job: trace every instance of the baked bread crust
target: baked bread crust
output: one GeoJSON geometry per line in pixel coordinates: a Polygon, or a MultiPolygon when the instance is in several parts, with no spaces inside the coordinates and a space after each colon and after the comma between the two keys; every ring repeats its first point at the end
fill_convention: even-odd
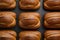
{"type": "Polygon", "coordinates": [[[0,40],[16,40],[16,32],[11,30],[1,30],[0,33],[0,40]]]}
{"type": "Polygon", "coordinates": [[[4,9],[2,8],[7,9],[12,9],[16,7],[16,0],[0,0],[0,9],[4,9]]]}
{"type": "Polygon", "coordinates": [[[60,10],[60,0],[44,0],[44,8],[48,10],[60,10]]]}
{"type": "Polygon", "coordinates": [[[44,24],[46,28],[60,28],[60,12],[49,12],[45,14],[44,19],[44,24]]]}
{"type": "Polygon", "coordinates": [[[60,40],[60,30],[49,30],[45,32],[44,36],[44,40],[60,40]]]}
{"type": "Polygon", "coordinates": [[[40,6],[40,0],[20,0],[19,3],[19,7],[22,9],[28,9],[26,10],[31,9],[38,9],[40,6]]]}
{"type": "Polygon", "coordinates": [[[41,33],[37,31],[23,31],[19,33],[19,37],[20,39],[18,40],[40,40],[41,38],[41,33]]]}
{"type": "Polygon", "coordinates": [[[9,12],[3,11],[5,12],[0,12],[0,28],[10,28],[15,26],[16,24],[16,19],[15,21],[16,15],[14,12],[9,12]]]}
{"type": "Polygon", "coordinates": [[[40,21],[41,17],[40,19],[40,14],[35,12],[24,12],[20,14],[19,17],[19,24],[21,28],[26,29],[36,29],[40,27],[40,21]]]}

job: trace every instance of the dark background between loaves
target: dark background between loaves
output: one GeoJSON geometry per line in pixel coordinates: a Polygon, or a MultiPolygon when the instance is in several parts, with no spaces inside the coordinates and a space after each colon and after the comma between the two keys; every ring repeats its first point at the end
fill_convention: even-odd
{"type": "MultiPolygon", "coordinates": [[[[16,8],[12,10],[0,10],[1,11],[11,11],[15,12],[17,16],[16,21],[16,26],[13,28],[3,28],[5,29],[1,28],[0,29],[1,30],[12,30],[16,31],[17,35],[17,40],[19,40],[19,32],[23,31],[24,30],[20,28],[18,24],[18,20],[19,22],[18,17],[21,12],[27,12],[25,11],[20,9],[19,10],[19,5],[18,4],[19,0],[16,0],[16,4],[17,2],[16,7],[16,8]]],[[[43,5],[43,0],[41,0],[41,5],[39,9],[37,10],[32,11],[34,10],[30,11],[32,10],[27,11],[28,12],[36,12],[40,13],[41,17],[41,26],[38,30],[37,28],[36,30],[41,32],[41,38],[42,36],[41,40],[44,40],[44,35],[43,37],[45,29],[43,25],[43,19],[44,15],[47,11],[48,10],[44,10],[43,5]]]]}

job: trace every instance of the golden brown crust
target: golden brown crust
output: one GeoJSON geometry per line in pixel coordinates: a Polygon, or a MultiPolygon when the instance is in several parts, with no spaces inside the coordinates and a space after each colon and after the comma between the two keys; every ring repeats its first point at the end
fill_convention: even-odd
{"type": "Polygon", "coordinates": [[[16,0],[0,0],[0,6],[1,10],[3,8],[11,9],[10,8],[12,9],[16,7],[16,0]]]}
{"type": "Polygon", "coordinates": [[[60,10],[60,0],[44,0],[44,8],[48,10],[60,10]]]}
{"type": "Polygon", "coordinates": [[[0,12],[0,15],[10,15],[14,17],[15,19],[16,17],[16,16],[15,12],[5,11],[4,12],[0,12]]]}
{"type": "Polygon", "coordinates": [[[15,26],[16,22],[15,17],[16,19],[16,14],[13,12],[0,12],[0,27],[3,28],[9,28],[15,26]]]}
{"type": "Polygon", "coordinates": [[[60,30],[49,30],[45,32],[44,37],[45,37],[44,40],[60,40],[60,30]]]}
{"type": "Polygon", "coordinates": [[[23,31],[19,33],[19,40],[40,40],[41,38],[41,33],[37,31],[23,31]]]}
{"type": "Polygon", "coordinates": [[[50,13],[46,13],[44,17],[44,24],[46,28],[60,28],[60,12],[48,12],[50,13]]]}
{"type": "Polygon", "coordinates": [[[22,9],[38,9],[40,6],[40,1],[38,0],[20,0],[19,3],[19,7],[22,9]]]}
{"type": "Polygon", "coordinates": [[[40,14],[35,12],[24,12],[20,14],[19,17],[19,24],[21,28],[28,29],[36,29],[40,27],[40,21],[41,17],[40,19],[40,14]]]}
{"type": "Polygon", "coordinates": [[[11,30],[1,30],[0,33],[0,40],[16,40],[16,32],[15,32],[11,30]]]}

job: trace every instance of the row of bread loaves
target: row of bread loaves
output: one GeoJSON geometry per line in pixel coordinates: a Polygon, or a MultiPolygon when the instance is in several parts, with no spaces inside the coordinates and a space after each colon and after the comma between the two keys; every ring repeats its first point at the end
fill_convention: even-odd
{"type": "MultiPolygon", "coordinates": [[[[24,12],[20,13],[18,20],[19,18],[19,26],[24,29],[36,29],[40,27],[41,25],[41,15],[39,13],[35,12],[24,12]]],[[[6,11],[3,11],[5,12],[0,12],[0,28],[10,28],[15,26],[16,24],[16,13],[12,12],[8,11],[10,12],[6,11]]],[[[60,12],[49,12],[45,14],[44,17],[44,27],[49,28],[60,28],[60,12]]]]}
{"type": "MultiPolygon", "coordinates": [[[[41,33],[38,31],[21,31],[19,34],[19,40],[41,40],[41,33]]],[[[11,30],[0,30],[0,40],[16,40],[17,36],[16,32],[11,30]]],[[[44,32],[44,40],[60,40],[60,30],[48,30],[44,32]]]]}

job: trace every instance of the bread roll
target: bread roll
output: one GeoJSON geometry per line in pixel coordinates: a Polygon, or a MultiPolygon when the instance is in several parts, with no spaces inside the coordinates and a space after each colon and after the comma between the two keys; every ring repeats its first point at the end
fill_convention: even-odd
{"type": "Polygon", "coordinates": [[[19,40],[40,40],[41,38],[41,33],[37,31],[23,31],[19,33],[19,40]]]}
{"type": "Polygon", "coordinates": [[[45,32],[44,36],[44,40],[60,40],[60,30],[49,30],[45,32]]]}
{"type": "Polygon", "coordinates": [[[0,28],[10,28],[15,26],[16,24],[16,19],[15,21],[16,15],[14,12],[9,12],[3,11],[5,12],[0,12],[0,28]]]}
{"type": "Polygon", "coordinates": [[[46,28],[60,28],[60,12],[49,12],[45,14],[44,19],[44,24],[46,28]]]}
{"type": "Polygon", "coordinates": [[[44,0],[44,8],[48,10],[60,10],[60,0],[44,0]]]}
{"type": "Polygon", "coordinates": [[[31,10],[29,9],[35,10],[33,9],[38,9],[40,6],[40,0],[20,0],[19,3],[19,7],[22,9],[31,10]]]}
{"type": "Polygon", "coordinates": [[[16,32],[15,32],[11,30],[1,30],[0,33],[0,40],[16,40],[16,32]]]}
{"type": "Polygon", "coordinates": [[[16,7],[16,0],[0,0],[0,9],[4,9],[2,8],[7,9],[12,9],[16,7]]]}
{"type": "Polygon", "coordinates": [[[19,17],[19,26],[24,29],[36,29],[40,27],[40,21],[41,17],[40,19],[40,14],[36,12],[24,12],[20,14],[19,17]]]}

